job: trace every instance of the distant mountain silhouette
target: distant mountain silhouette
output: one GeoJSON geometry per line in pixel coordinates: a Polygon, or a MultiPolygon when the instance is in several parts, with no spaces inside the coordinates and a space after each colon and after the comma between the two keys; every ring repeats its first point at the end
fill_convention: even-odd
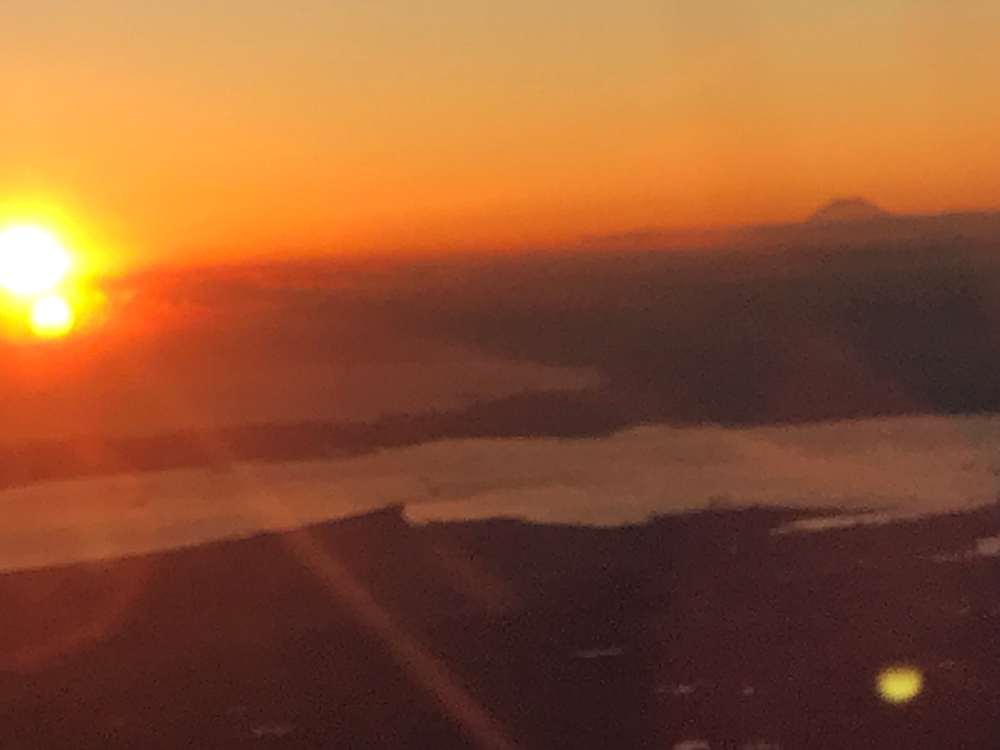
{"type": "Polygon", "coordinates": [[[1000,211],[963,211],[932,214],[910,214],[890,212],[863,198],[834,199],[800,222],[678,228],[649,228],[610,234],[589,236],[582,239],[577,247],[584,250],[618,253],[676,250],[729,250],[837,247],[871,248],[946,242],[995,243],[1000,240],[1000,211]]]}
{"type": "Polygon", "coordinates": [[[822,207],[809,217],[808,222],[843,222],[862,221],[887,217],[891,215],[875,204],[863,198],[846,198],[834,200],[822,207]]]}

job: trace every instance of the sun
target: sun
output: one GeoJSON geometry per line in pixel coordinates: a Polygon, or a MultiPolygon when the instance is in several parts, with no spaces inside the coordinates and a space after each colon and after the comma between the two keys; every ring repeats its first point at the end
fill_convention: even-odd
{"type": "Polygon", "coordinates": [[[30,315],[30,325],[33,332],[40,337],[51,338],[63,336],[73,329],[75,321],[75,314],[69,303],[61,296],[50,294],[38,299],[32,307],[30,315]]]}
{"type": "Polygon", "coordinates": [[[70,256],[55,238],[43,229],[33,226],[14,226],[0,233],[0,286],[12,293],[19,295],[33,295],[49,291],[63,280],[72,263],[70,256]]]}
{"type": "Polygon", "coordinates": [[[0,293],[0,307],[6,336],[16,336],[18,330],[30,329],[31,333],[40,338],[53,338],[65,336],[73,330],[77,323],[77,311],[69,299],[78,300],[80,293],[76,278],[71,284],[66,279],[74,260],[52,233],[35,224],[14,224],[0,231],[0,293]]]}

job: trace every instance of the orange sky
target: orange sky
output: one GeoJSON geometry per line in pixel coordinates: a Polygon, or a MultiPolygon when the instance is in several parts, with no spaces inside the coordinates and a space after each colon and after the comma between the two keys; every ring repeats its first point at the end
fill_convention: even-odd
{"type": "Polygon", "coordinates": [[[653,225],[673,226],[799,219],[833,195],[864,195],[894,210],[920,212],[1000,206],[1000,4],[993,0],[465,0],[142,0],[4,0],[0,7],[0,220],[54,216],[109,268],[302,252],[515,245],[653,225]]]}

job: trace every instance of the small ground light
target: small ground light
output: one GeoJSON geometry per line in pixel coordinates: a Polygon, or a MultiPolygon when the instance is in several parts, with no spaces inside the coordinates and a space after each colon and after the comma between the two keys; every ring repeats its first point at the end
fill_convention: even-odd
{"type": "Polygon", "coordinates": [[[916,698],[922,691],[924,684],[924,677],[922,672],[916,667],[904,665],[895,665],[886,668],[879,673],[876,684],[879,696],[885,701],[892,704],[900,705],[908,703],[916,698]]]}

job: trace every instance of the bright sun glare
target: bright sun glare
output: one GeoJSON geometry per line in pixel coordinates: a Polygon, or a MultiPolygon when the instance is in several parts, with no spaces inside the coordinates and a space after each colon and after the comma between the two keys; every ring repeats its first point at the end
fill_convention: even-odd
{"type": "Polygon", "coordinates": [[[53,236],[39,228],[31,226],[15,226],[0,233],[0,287],[19,295],[33,295],[48,291],[61,281],[71,266],[71,257],[53,236]]]}
{"type": "Polygon", "coordinates": [[[57,337],[68,333],[73,327],[75,320],[75,316],[71,306],[60,296],[52,294],[41,297],[34,305],[31,311],[30,322],[32,330],[35,334],[44,337],[57,337]]]}
{"type": "Polygon", "coordinates": [[[44,338],[63,337],[72,330],[76,322],[76,313],[66,298],[57,292],[72,264],[72,258],[52,234],[38,227],[30,225],[17,225],[0,232],[0,288],[15,296],[12,307],[9,299],[7,309],[25,321],[35,335],[44,338]]]}

